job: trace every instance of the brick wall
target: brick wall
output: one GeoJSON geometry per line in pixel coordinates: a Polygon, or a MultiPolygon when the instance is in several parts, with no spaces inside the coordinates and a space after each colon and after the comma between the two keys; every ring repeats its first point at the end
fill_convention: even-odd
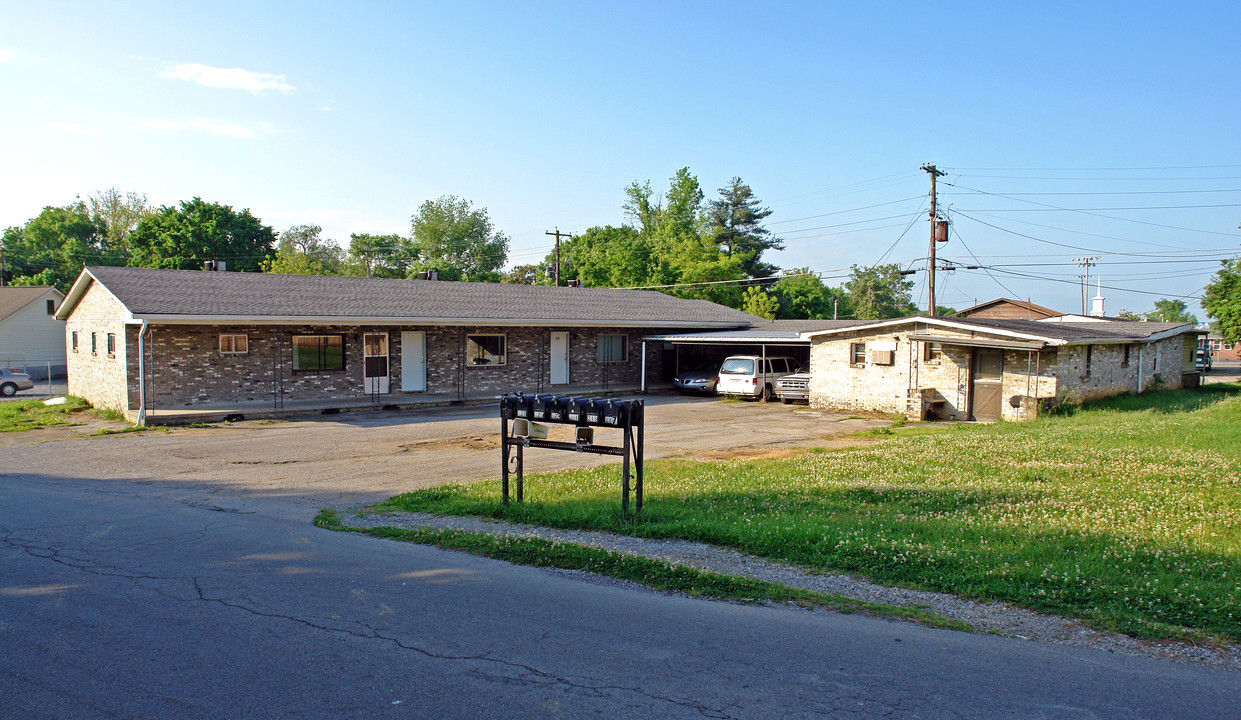
{"type": "MultiPolygon", "coordinates": [[[[88,400],[96,407],[117,410],[136,417],[136,412],[130,413],[131,408],[126,369],[130,364],[136,365],[136,349],[137,327],[128,332],[124,321],[128,314],[122,305],[98,284],[91,284],[65,324],[66,358],[68,393],[88,400]],[[116,339],[115,352],[109,355],[107,351],[107,335],[113,333],[116,339]],[[74,331],[78,333],[78,347],[76,352],[71,345],[74,331]],[[92,353],[91,334],[95,337],[96,349],[92,353]]],[[[135,371],[131,377],[138,378],[135,371]]]]}
{"type": "MultiPolygon", "coordinates": [[[[362,334],[370,332],[387,332],[389,340],[390,397],[396,400],[430,394],[454,397],[519,390],[528,392],[537,390],[541,376],[543,391],[571,392],[575,388],[635,389],[641,384],[641,338],[649,331],[609,328],[569,329],[569,385],[550,386],[550,333],[560,328],[469,327],[465,328],[434,326],[387,327],[337,326],[308,329],[234,326],[188,326],[166,325],[154,328],[147,342],[147,393],[151,406],[164,408],[272,401],[277,375],[281,376],[285,400],[365,399],[362,334]],[[293,372],[290,339],[293,334],[344,335],[345,370],[341,371],[293,372]],[[411,393],[401,392],[402,330],[426,332],[427,391],[411,393]],[[470,365],[461,358],[467,334],[504,335],[507,361],[502,365],[470,365]],[[597,340],[602,333],[627,335],[627,360],[620,362],[598,363],[597,340]],[[246,334],[249,352],[242,354],[220,354],[220,334],[246,334]]],[[[658,348],[648,348],[647,371],[651,378],[660,377],[662,356],[658,348]]]]}

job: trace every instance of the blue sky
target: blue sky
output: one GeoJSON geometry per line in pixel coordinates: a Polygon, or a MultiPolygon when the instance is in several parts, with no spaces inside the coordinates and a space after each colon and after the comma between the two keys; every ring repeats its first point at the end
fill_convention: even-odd
{"type": "MultiPolygon", "coordinates": [[[[925,268],[929,231],[924,210],[930,181],[919,165],[932,162],[946,172],[939,197],[955,228],[940,256],[992,269],[940,273],[939,302],[959,307],[1000,296],[1016,296],[1069,312],[1081,308],[1075,257],[1097,256],[1109,312],[1150,309],[1157,297],[1197,296],[1221,259],[1241,252],[1241,85],[1236,38],[1241,6],[1235,3],[652,3],[135,3],[8,3],[0,13],[0,76],[7,111],[0,113],[0,226],[22,224],[46,205],[62,205],[110,186],[142,192],[159,205],[197,197],[249,209],[277,230],[311,222],[345,245],[351,232],[409,232],[409,216],[426,200],[452,193],[487,208],[497,227],[511,236],[511,263],[536,262],[551,248],[546,232],[622,223],[623,187],[637,179],[662,190],[678,167],[689,166],[710,198],[736,174],[771,208],[770,229],[785,238],[786,250],[769,258],[782,267],[808,266],[836,285],[850,266],[887,262],[925,268]]],[[[925,272],[916,291],[925,299],[925,272]]]]}

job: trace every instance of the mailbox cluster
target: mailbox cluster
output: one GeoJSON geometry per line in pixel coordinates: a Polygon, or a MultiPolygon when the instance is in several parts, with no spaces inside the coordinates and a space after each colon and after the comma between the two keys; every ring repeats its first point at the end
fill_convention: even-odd
{"type": "Polygon", "coordinates": [[[592,426],[605,427],[631,427],[641,424],[643,404],[638,400],[608,399],[604,398],[560,396],[548,394],[526,395],[519,393],[509,393],[500,398],[502,416],[507,420],[524,419],[530,421],[570,424],[586,427],[592,426]]]}
{"type": "Polygon", "coordinates": [[[516,475],[516,501],[523,501],[523,478],[524,448],[533,447],[622,456],[622,510],[627,513],[630,487],[630,462],[632,457],[636,470],[635,495],[637,512],[642,510],[643,448],[644,424],[642,401],[593,397],[579,397],[537,394],[508,393],[500,397],[502,468],[502,499],[507,504],[509,497],[509,475],[516,475]],[[575,425],[577,430],[573,443],[549,440],[547,423],[575,425]],[[621,431],[622,443],[620,447],[595,444],[594,428],[615,428],[621,431]]]}

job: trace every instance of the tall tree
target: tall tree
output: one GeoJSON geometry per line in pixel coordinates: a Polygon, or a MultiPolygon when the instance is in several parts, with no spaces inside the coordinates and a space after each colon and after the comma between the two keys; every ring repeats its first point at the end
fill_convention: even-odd
{"type": "Polygon", "coordinates": [[[101,229],[91,217],[85,203],[79,201],[63,207],[45,207],[42,212],[23,227],[11,227],[5,230],[0,241],[4,251],[6,281],[15,284],[50,284],[65,292],[86,264],[100,265],[123,264],[119,251],[105,247],[101,229]]]}
{"type": "Polygon", "coordinates": [[[345,270],[346,274],[370,277],[393,278],[406,278],[410,266],[415,257],[406,239],[398,234],[375,235],[353,233],[348,250],[345,270]]]}
{"type": "Polygon", "coordinates": [[[127,236],[139,222],[153,212],[145,194],[132,191],[123,193],[115,186],[95,193],[88,199],[92,217],[103,232],[106,244],[112,247],[122,247],[127,236]]]}
{"type": "Polygon", "coordinates": [[[316,225],[296,225],[280,233],[275,256],[262,261],[263,272],[281,274],[310,275],[339,275],[343,265],[343,251],[334,241],[321,238],[322,228],[316,225]]]}
{"type": "Polygon", "coordinates": [[[727,256],[740,258],[748,277],[769,277],[777,271],[776,266],[761,261],[763,253],[768,250],[782,250],[784,246],[780,238],[773,236],[761,223],[773,213],[770,209],[761,207],[761,202],[754,195],[751,188],[738,177],[733,177],[728,186],[719,188],[720,199],[709,201],[707,216],[709,232],[718,246],[727,256]]]}
{"type": "Polygon", "coordinates": [[[498,271],[506,262],[509,237],[495,229],[485,208],[474,209],[471,201],[448,195],[433,201],[424,202],[411,220],[412,233],[410,247],[417,259],[412,264],[410,272],[435,271],[445,280],[462,279],[476,281],[499,281],[498,271]]]}
{"type": "Polygon", "coordinates": [[[135,267],[150,267],[172,269],[201,269],[203,262],[209,260],[225,260],[231,270],[256,272],[260,270],[263,262],[273,255],[273,248],[276,238],[272,228],[263,224],[247,210],[236,212],[230,206],[206,202],[196,197],[189,201],[183,201],[179,207],[163,206],[142,220],[128,235],[129,265],[135,267]]]}
{"type": "Polygon", "coordinates": [[[900,266],[895,264],[885,264],[866,268],[854,265],[851,269],[851,278],[845,286],[853,316],[858,319],[885,319],[917,314],[917,308],[913,301],[911,294],[914,282],[904,280],[900,272],[900,266]]]}
{"type": "Polygon", "coordinates": [[[1165,298],[1155,301],[1153,312],[1146,313],[1146,319],[1152,321],[1167,322],[1190,323],[1197,325],[1197,317],[1189,313],[1187,304],[1182,300],[1173,300],[1165,298]]]}
{"type": "Polygon", "coordinates": [[[806,268],[788,270],[773,286],[772,292],[779,302],[778,319],[830,319],[836,317],[849,317],[850,313],[847,297],[842,289],[826,286],[819,277],[806,268]]]}
{"type": "Polygon", "coordinates": [[[1221,267],[1211,282],[1206,286],[1202,306],[1208,315],[1216,320],[1213,324],[1223,337],[1225,342],[1232,343],[1241,342],[1241,257],[1221,261],[1221,267]]]}

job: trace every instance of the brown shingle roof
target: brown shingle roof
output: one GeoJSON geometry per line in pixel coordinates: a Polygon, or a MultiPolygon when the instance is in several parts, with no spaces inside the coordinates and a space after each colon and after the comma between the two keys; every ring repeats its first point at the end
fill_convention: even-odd
{"type": "Polygon", "coordinates": [[[515,324],[519,323],[596,324],[643,327],[742,327],[757,319],[753,316],[709,301],[676,298],[654,291],[560,287],[352,277],[168,270],[116,267],[89,267],[85,270],[126,306],[136,318],[189,320],[195,318],[220,322],[233,318],[242,321],[282,320],[297,321],[440,322],[458,324],[515,324]]]}

